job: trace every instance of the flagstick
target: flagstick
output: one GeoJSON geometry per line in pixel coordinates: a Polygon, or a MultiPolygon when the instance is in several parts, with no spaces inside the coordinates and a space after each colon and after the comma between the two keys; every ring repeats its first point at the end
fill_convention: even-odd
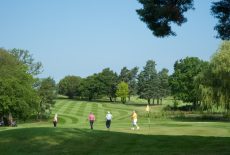
{"type": "Polygon", "coordinates": [[[150,108],[148,104],[147,105],[146,110],[148,113],[148,121],[149,133],[150,131],[150,108]]]}
{"type": "Polygon", "coordinates": [[[148,118],[149,130],[150,132],[150,113],[148,111],[148,118]]]}

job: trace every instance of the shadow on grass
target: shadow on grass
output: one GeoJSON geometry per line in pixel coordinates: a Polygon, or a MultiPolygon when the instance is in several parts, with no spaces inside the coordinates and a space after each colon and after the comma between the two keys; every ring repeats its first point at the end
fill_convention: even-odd
{"type": "Polygon", "coordinates": [[[173,120],[185,122],[230,122],[230,118],[228,117],[224,117],[221,115],[184,115],[180,116],[175,116],[171,118],[173,120]]]}
{"type": "Polygon", "coordinates": [[[104,155],[112,154],[110,155],[121,154],[129,155],[138,154],[142,155],[163,154],[167,155],[174,154],[193,154],[200,155],[229,154],[230,150],[229,143],[230,145],[230,137],[211,137],[189,136],[174,136],[152,135],[148,135],[134,134],[114,132],[83,129],[71,128],[47,128],[19,128],[17,129],[0,131],[0,155],[6,155],[15,154],[19,155],[44,154],[50,155],[51,154],[77,154],[81,155],[83,154],[92,155],[96,154],[101,155],[106,154],[104,155]]]}

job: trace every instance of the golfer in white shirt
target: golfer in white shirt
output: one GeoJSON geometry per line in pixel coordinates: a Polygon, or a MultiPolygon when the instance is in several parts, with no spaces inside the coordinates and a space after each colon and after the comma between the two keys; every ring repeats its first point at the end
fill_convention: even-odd
{"type": "Polygon", "coordinates": [[[110,129],[111,122],[112,118],[112,114],[108,111],[106,115],[106,125],[107,129],[110,129]]]}

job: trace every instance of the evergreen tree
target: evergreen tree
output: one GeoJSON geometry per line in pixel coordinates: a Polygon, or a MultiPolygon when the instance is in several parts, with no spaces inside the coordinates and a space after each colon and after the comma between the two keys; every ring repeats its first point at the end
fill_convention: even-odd
{"type": "Polygon", "coordinates": [[[148,103],[149,105],[151,100],[152,99],[157,99],[159,95],[159,89],[158,89],[160,81],[159,80],[157,72],[155,68],[156,65],[154,61],[153,60],[149,60],[148,62],[147,60],[146,66],[145,66],[143,71],[141,71],[138,77],[138,94],[140,97],[141,98],[147,99],[148,103]]]}
{"type": "Polygon", "coordinates": [[[218,19],[218,23],[215,27],[214,29],[217,30],[218,34],[217,37],[222,39],[223,40],[230,40],[230,0],[221,0],[218,2],[213,2],[212,8],[211,9],[213,16],[217,18],[218,19]]]}
{"type": "Polygon", "coordinates": [[[188,10],[193,8],[193,0],[138,0],[143,6],[143,8],[136,10],[138,15],[140,16],[140,20],[146,23],[148,27],[153,33],[156,37],[163,37],[173,35],[177,35],[171,29],[171,23],[174,23],[180,26],[187,21],[183,14],[188,11],[188,10]]]}
{"type": "Polygon", "coordinates": [[[162,71],[161,70],[158,74],[160,80],[159,91],[159,97],[161,100],[161,104],[162,102],[162,98],[167,97],[170,93],[169,80],[169,78],[168,71],[169,73],[168,69],[163,68],[162,71]]]}
{"type": "Polygon", "coordinates": [[[138,67],[135,67],[130,70],[125,67],[124,66],[121,70],[120,74],[118,80],[119,78],[119,82],[123,82],[121,81],[128,83],[129,87],[129,93],[128,97],[130,101],[131,94],[132,95],[136,95],[137,91],[137,79],[138,67]]]}

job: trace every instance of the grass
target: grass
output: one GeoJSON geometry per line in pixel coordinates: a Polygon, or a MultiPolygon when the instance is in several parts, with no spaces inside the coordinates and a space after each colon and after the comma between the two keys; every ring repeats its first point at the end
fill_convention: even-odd
{"type": "MultiPolygon", "coordinates": [[[[151,118],[150,122],[150,126],[146,117],[139,117],[138,123],[141,129],[139,130],[130,130],[131,126],[130,117],[132,110],[137,110],[138,114],[144,116],[145,104],[136,105],[136,104],[123,105],[123,104],[100,102],[89,102],[64,99],[57,101],[56,105],[53,110],[53,114],[58,113],[59,117],[58,128],[52,128],[52,118],[48,121],[44,122],[24,123],[15,128],[9,127],[0,127],[0,155],[11,154],[23,155],[32,154],[97,154],[101,155],[114,154],[163,154],[167,155],[174,154],[205,154],[209,155],[220,154],[229,154],[230,150],[230,122],[216,122],[179,121],[159,118],[155,119],[151,118]],[[105,127],[105,115],[107,111],[111,111],[113,115],[111,130],[109,132],[105,127]],[[95,128],[93,131],[89,129],[89,124],[87,120],[87,116],[91,111],[95,113],[96,117],[95,128]]],[[[159,106],[153,106],[152,111],[159,112],[160,108],[159,106]]]]}

